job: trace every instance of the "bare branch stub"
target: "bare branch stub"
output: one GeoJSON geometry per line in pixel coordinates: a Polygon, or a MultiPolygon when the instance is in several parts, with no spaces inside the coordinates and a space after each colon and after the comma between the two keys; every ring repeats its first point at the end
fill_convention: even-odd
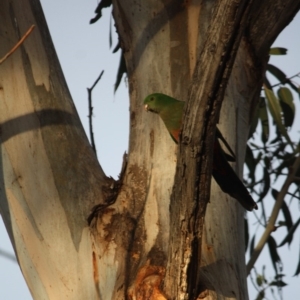
{"type": "Polygon", "coordinates": [[[35,27],[35,25],[31,25],[31,26],[19,41],[15,45],[4,57],[0,59],[0,65],[10,56],[17,50],[26,39],[31,33],[35,27]]]}
{"type": "Polygon", "coordinates": [[[104,72],[104,70],[102,70],[100,74],[94,83],[91,88],[87,88],[88,94],[88,102],[89,116],[88,114],[89,122],[89,127],[90,133],[91,145],[97,157],[95,142],[94,139],[93,129],[92,118],[93,113],[92,98],[92,92],[95,87],[100,80],[104,72]]]}

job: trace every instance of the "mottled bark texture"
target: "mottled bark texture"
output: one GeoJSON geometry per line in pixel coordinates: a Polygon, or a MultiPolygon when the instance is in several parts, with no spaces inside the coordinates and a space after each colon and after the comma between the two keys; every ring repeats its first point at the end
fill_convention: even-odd
{"type": "Polygon", "coordinates": [[[150,285],[161,292],[152,295],[152,299],[194,299],[198,298],[217,299],[248,299],[247,292],[244,251],[243,209],[233,200],[221,192],[214,182],[210,191],[211,176],[212,144],[216,122],[236,153],[237,157],[236,169],[241,175],[247,137],[252,114],[257,102],[268,57],[268,49],[281,30],[288,24],[299,9],[299,2],[289,1],[233,1],[150,1],[145,2],[127,1],[114,1],[114,14],[127,65],[130,86],[131,108],[131,133],[129,157],[141,152],[148,158],[148,150],[153,163],[149,171],[146,164],[149,186],[145,203],[157,203],[157,211],[170,203],[165,191],[171,193],[169,217],[169,227],[164,227],[167,221],[153,218],[152,223],[159,224],[159,230],[152,231],[150,223],[146,222],[147,205],[138,221],[138,228],[144,228],[144,233],[135,232],[133,245],[142,245],[155,231],[155,239],[151,236],[152,246],[150,252],[145,248],[132,252],[128,262],[131,268],[129,284],[131,298],[145,299],[145,287],[150,285]],[[187,102],[181,142],[178,147],[176,160],[170,162],[166,159],[173,151],[172,140],[166,136],[166,132],[157,116],[139,113],[143,97],[154,92],[162,92],[187,102]],[[173,178],[176,166],[175,180],[168,186],[165,181],[165,172],[168,166],[168,178],[173,178]],[[155,271],[154,266],[166,268],[166,273],[155,271]],[[143,143],[139,143],[141,129],[146,139],[143,143]],[[139,270],[143,270],[144,277],[142,282],[139,270]],[[160,163],[162,156],[165,164],[160,163]],[[146,276],[145,268],[149,270],[146,276]]]}

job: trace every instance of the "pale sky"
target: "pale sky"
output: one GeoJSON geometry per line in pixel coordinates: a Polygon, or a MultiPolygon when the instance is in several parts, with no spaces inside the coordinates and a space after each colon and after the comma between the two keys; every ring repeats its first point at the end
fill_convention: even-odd
{"type": "MultiPolygon", "coordinates": [[[[105,9],[102,19],[90,26],[89,21],[94,15],[94,11],[97,5],[97,1],[67,0],[61,1],[41,0],[54,44],[70,90],[80,116],[86,130],[88,129],[88,122],[87,87],[91,87],[102,70],[106,71],[93,93],[94,117],[94,130],[97,147],[98,158],[106,174],[116,178],[119,173],[123,154],[127,149],[128,141],[128,115],[129,109],[128,94],[124,79],[118,91],[114,94],[114,84],[119,61],[120,53],[112,54],[109,48],[109,39],[110,9],[105,9]]],[[[289,48],[287,56],[272,58],[271,62],[283,70],[290,76],[300,72],[300,62],[299,58],[300,40],[299,36],[300,20],[299,16],[287,27],[273,45],[289,48]]],[[[32,299],[17,264],[0,255],[0,299],[13,300],[17,299],[28,300],[32,299]]],[[[294,244],[294,250],[283,254],[286,276],[285,280],[289,282],[289,286],[284,289],[284,299],[295,299],[294,295],[299,293],[299,277],[290,278],[294,273],[299,254],[299,240],[294,244]],[[285,257],[294,258],[289,260],[285,257]]],[[[2,222],[0,222],[0,250],[14,253],[2,222]]],[[[258,265],[267,264],[271,275],[272,273],[268,253],[264,250],[264,255],[258,260],[258,265]]],[[[250,300],[254,299],[256,294],[249,282],[250,300]]],[[[117,44],[117,38],[114,34],[112,48],[117,44]]],[[[112,22],[112,31],[116,30],[112,22]]]]}

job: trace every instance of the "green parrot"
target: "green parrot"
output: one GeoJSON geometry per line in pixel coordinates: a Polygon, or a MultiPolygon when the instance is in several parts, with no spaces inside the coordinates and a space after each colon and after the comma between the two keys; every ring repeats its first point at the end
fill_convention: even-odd
{"type": "MultiPolygon", "coordinates": [[[[212,174],[215,180],[223,191],[223,192],[227,193],[232,197],[239,201],[239,202],[246,210],[251,211],[254,209],[258,209],[257,205],[242,182],[237,175],[228,162],[228,160],[234,160],[231,156],[225,153],[221,147],[218,138],[220,138],[224,141],[217,127],[214,145],[213,164],[212,174]]],[[[177,100],[164,94],[158,93],[150,94],[145,98],[144,103],[145,110],[158,114],[161,118],[175,143],[178,143],[182,123],[182,119],[185,102],[177,100]]],[[[225,142],[226,146],[230,149],[227,143],[225,142]]]]}

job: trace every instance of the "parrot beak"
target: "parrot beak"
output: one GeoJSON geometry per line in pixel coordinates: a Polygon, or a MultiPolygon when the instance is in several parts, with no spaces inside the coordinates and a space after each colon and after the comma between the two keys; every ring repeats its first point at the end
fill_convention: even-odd
{"type": "Polygon", "coordinates": [[[144,107],[145,111],[149,112],[147,111],[149,111],[149,107],[147,103],[144,107]]]}

